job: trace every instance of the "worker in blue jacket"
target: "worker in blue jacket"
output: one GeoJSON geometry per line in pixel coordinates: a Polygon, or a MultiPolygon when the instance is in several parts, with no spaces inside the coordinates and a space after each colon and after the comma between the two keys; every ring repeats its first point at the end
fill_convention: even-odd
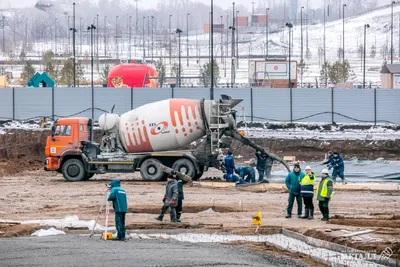
{"type": "Polygon", "coordinates": [[[110,183],[108,185],[111,189],[108,199],[108,201],[112,201],[113,203],[113,207],[115,214],[115,225],[117,232],[117,237],[112,240],[117,240],[124,241],[125,239],[126,232],[125,225],[125,215],[127,211],[128,204],[127,203],[126,191],[120,186],[120,180],[116,179],[115,179],[110,183]]]}
{"type": "Polygon", "coordinates": [[[333,155],[332,164],[333,170],[332,174],[332,178],[336,183],[336,179],[338,175],[342,180],[342,184],[347,184],[347,182],[344,175],[344,161],[342,157],[338,152],[334,152],[333,155]]]}
{"type": "Polygon", "coordinates": [[[239,181],[239,177],[235,175],[235,163],[233,155],[234,154],[230,151],[228,151],[228,155],[225,157],[224,161],[224,165],[226,173],[224,175],[224,180],[225,178],[227,182],[237,182],[239,181]]]}
{"type": "Polygon", "coordinates": [[[235,170],[236,172],[239,176],[239,182],[242,183],[245,181],[246,182],[250,182],[255,183],[255,172],[253,167],[249,166],[243,166],[239,167],[235,170]]]}
{"type": "Polygon", "coordinates": [[[302,213],[302,206],[301,189],[301,185],[300,183],[303,178],[305,175],[301,170],[300,166],[299,164],[295,164],[293,168],[293,171],[288,174],[285,180],[286,187],[288,188],[289,192],[288,202],[287,213],[286,218],[291,218],[294,201],[294,199],[296,199],[298,210],[297,214],[299,218],[301,217],[302,213]]]}

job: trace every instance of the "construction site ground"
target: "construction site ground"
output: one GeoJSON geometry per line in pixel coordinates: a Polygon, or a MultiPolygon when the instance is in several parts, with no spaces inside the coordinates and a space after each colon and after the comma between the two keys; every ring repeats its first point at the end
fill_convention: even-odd
{"type": "MultiPolygon", "coordinates": [[[[181,224],[169,224],[167,215],[163,223],[154,220],[160,209],[165,188],[165,182],[151,182],[137,181],[139,174],[97,175],[87,182],[66,182],[61,175],[40,170],[4,176],[0,180],[2,191],[0,198],[1,203],[0,218],[19,221],[38,219],[49,219],[62,218],[69,215],[77,215],[80,220],[91,220],[95,219],[106,189],[105,184],[115,177],[121,179],[122,185],[127,191],[129,203],[129,211],[126,218],[127,228],[131,230],[150,229],[158,229],[163,232],[173,229],[211,230],[215,232],[226,232],[238,234],[254,234],[255,227],[252,223],[252,216],[258,211],[263,214],[262,226],[258,232],[267,234],[276,229],[287,229],[320,239],[379,254],[389,246],[393,252],[393,258],[400,259],[400,193],[398,185],[383,185],[375,184],[361,185],[351,184],[347,186],[337,185],[331,204],[331,214],[334,218],[328,223],[322,222],[316,202],[316,215],[314,220],[305,220],[296,218],[284,219],[288,196],[282,184],[253,186],[240,188],[218,180],[195,183],[193,187],[185,186],[185,198],[181,224]],[[341,236],[348,233],[367,229],[376,230],[371,233],[348,238],[341,236]]],[[[311,265],[320,266],[309,257],[270,248],[264,245],[248,244],[241,242],[240,246],[247,246],[250,250],[286,256],[311,265]]],[[[20,225],[9,225],[2,223],[0,227],[0,237],[27,235],[40,228],[40,226],[20,225]]],[[[222,175],[219,171],[212,169],[204,177],[217,177],[222,175]]],[[[98,222],[104,224],[104,212],[98,222]]],[[[110,219],[114,220],[112,213],[110,219]]]]}

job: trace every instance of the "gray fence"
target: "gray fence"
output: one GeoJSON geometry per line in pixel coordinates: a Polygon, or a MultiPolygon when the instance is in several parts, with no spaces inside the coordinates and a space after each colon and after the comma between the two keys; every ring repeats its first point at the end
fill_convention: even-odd
{"type": "MultiPolygon", "coordinates": [[[[391,123],[400,124],[400,90],[390,89],[325,89],[303,88],[284,89],[274,88],[215,88],[214,95],[215,99],[219,98],[221,94],[229,95],[233,98],[244,99],[236,108],[239,117],[246,116],[248,121],[263,121],[349,123],[359,122],[364,123],[391,123]]],[[[0,120],[27,120],[42,117],[57,118],[67,116],[79,116],[92,117],[92,106],[95,120],[104,112],[110,110],[115,103],[115,108],[114,112],[120,114],[144,104],[169,98],[209,99],[210,93],[209,88],[95,88],[92,102],[92,88],[57,88],[10,88],[0,89],[0,120]]]]}

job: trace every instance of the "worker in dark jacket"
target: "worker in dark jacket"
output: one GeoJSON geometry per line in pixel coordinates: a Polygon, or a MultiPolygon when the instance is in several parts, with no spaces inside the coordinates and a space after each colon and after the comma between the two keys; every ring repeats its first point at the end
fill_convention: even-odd
{"type": "Polygon", "coordinates": [[[330,151],[328,153],[328,157],[324,162],[323,160],[322,165],[327,165],[327,168],[330,169],[332,168],[333,160],[333,153],[334,152],[330,151]]]}
{"type": "Polygon", "coordinates": [[[267,162],[267,155],[264,153],[260,151],[257,151],[255,154],[257,158],[257,163],[256,168],[258,172],[259,176],[258,178],[258,182],[263,182],[264,178],[264,174],[267,162]]]}
{"type": "Polygon", "coordinates": [[[332,165],[333,169],[332,176],[333,181],[336,182],[337,175],[338,176],[342,179],[342,184],[347,184],[347,182],[344,175],[344,161],[342,157],[338,152],[334,152],[333,154],[332,165]]]}
{"type": "Polygon", "coordinates": [[[176,178],[176,174],[173,172],[172,174],[168,175],[167,179],[166,192],[163,198],[163,206],[161,210],[160,215],[155,219],[161,221],[162,221],[165,213],[168,208],[170,209],[170,221],[174,223],[177,222],[176,208],[178,203],[178,181],[174,178],[176,178]]]}
{"type": "Polygon", "coordinates": [[[314,195],[314,185],[316,177],[316,174],[311,171],[311,167],[310,166],[306,166],[305,171],[305,176],[301,179],[300,183],[301,187],[301,196],[303,200],[305,207],[305,212],[304,216],[300,217],[303,219],[313,219],[314,213],[313,197],[314,195]]]}
{"type": "Polygon", "coordinates": [[[332,196],[333,190],[333,182],[331,178],[330,179],[328,171],[327,169],[323,169],[321,173],[321,180],[317,188],[317,189],[316,193],[319,206],[319,208],[323,216],[321,219],[323,221],[329,221],[329,202],[332,196]]]}
{"type": "Polygon", "coordinates": [[[299,218],[301,217],[302,213],[302,208],[301,189],[300,182],[304,176],[304,173],[302,172],[299,164],[295,164],[292,172],[290,172],[287,176],[285,180],[286,187],[288,188],[289,192],[288,202],[287,213],[286,218],[291,218],[294,201],[295,198],[297,203],[298,208],[298,212],[297,213],[299,218]]]}
{"type": "Polygon", "coordinates": [[[177,222],[181,222],[180,218],[181,218],[183,206],[184,195],[183,186],[186,182],[187,181],[178,180],[178,203],[176,208],[177,216],[177,222]]]}
{"type": "Polygon", "coordinates": [[[120,187],[120,180],[116,179],[115,178],[112,182],[107,185],[111,188],[111,190],[108,199],[108,201],[112,201],[113,203],[113,207],[115,214],[115,225],[117,232],[117,237],[112,240],[119,240],[124,241],[125,239],[126,232],[125,225],[125,217],[127,210],[127,202],[126,191],[120,187]]]}
{"type": "Polygon", "coordinates": [[[234,154],[230,151],[228,151],[228,155],[226,156],[224,160],[224,164],[225,172],[223,177],[225,178],[227,182],[237,182],[239,181],[239,177],[235,175],[235,163],[233,155],[234,154]]]}
{"type": "Polygon", "coordinates": [[[239,167],[235,170],[236,172],[239,176],[239,183],[248,182],[256,183],[255,182],[255,172],[253,167],[249,166],[243,166],[239,167]]]}

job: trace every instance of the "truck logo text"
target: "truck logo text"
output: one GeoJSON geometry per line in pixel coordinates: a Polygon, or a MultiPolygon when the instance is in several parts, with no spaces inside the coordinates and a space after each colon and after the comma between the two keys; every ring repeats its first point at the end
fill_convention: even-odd
{"type": "Polygon", "coordinates": [[[152,135],[165,134],[170,132],[171,131],[167,131],[168,125],[169,124],[165,121],[159,123],[158,124],[154,123],[150,123],[149,126],[151,127],[150,132],[152,135]]]}

